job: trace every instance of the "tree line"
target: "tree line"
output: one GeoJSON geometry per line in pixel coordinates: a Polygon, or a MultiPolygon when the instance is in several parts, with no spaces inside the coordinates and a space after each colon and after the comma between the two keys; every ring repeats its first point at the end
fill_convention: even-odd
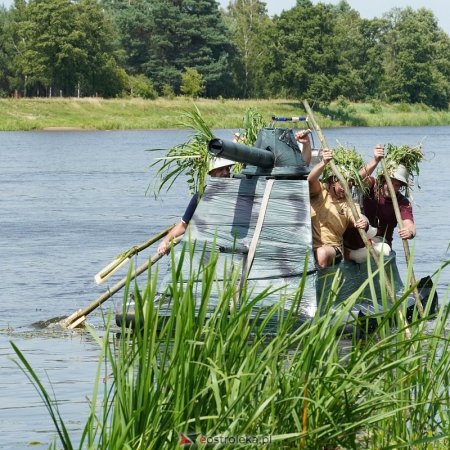
{"type": "Polygon", "coordinates": [[[326,103],[339,98],[355,101],[421,103],[440,109],[447,109],[450,101],[450,37],[439,27],[431,9],[394,8],[379,18],[363,19],[345,0],[336,5],[298,0],[296,6],[273,17],[268,16],[265,2],[257,0],[232,0],[224,11],[215,0],[28,0],[16,0],[10,8],[0,8],[0,96],[100,96],[104,97],[137,96],[148,98],[179,95],[200,96],[211,98],[307,98],[326,103]]]}

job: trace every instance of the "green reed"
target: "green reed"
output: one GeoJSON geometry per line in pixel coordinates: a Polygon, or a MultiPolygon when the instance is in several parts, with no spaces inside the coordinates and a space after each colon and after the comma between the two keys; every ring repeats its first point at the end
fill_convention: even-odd
{"type": "MultiPolygon", "coordinates": [[[[79,444],[72,441],[54,400],[17,347],[12,344],[19,358],[18,364],[34,384],[50,413],[59,438],[58,448],[121,449],[179,449],[180,433],[189,436],[203,449],[202,439],[214,448],[384,449],[445,449],[450,445],[449,398],[450,349],[446,332],[449,310],[442,306],[433,321],[415,318],[408,327],[412,337],[407,338],[398,319],[399,312],[405,309],[406,292],[389,312],[378,318],[378,329],[372,334],[361,337],[356,328],[352,335],[343,335],[349,312],[365,288],[361,288],[337,308],[331,307],[340,281],[336,276],[330,295],[321,299],[320,312],[309,323],[297,323],[305,279],[301,280],[296,294],[289,305],[281,290],[279,304],[255,313],[255,308],[270,290],[255,296],[246,285],[238,295],[239,274],[236,270],[224,281],[217,281],[217,255],[213,253],[200,267],[192,267],[192,247],[184,247],[177,260],[172,256],[171,283],[165,297],[157,298],[157,274],[149,274],[142,292],[136,284],[127,286],[125,299],[131,287],[134,291],[137,321],[142,320],[143,326],[134,332],[122,326],[120,338],[114,337],[108,320],[104,338],[97,340],[102,351],[88,419],[79,444]],[[207,308],[212,289],[219,291],[219,302],[212,312],[207,308]],[[250,444],[224,444],[226,437],[254,439],[250,444]],[[191,263],[190,279],[183,279],[181,266],[191,263]],[[170,315],[163,317],[163,306],[170,296],[170,315]],[[201,278],[201,290],[194,295],[194,283],[201,278]],[[269,319],[276,319],[275,329],[269,319]]],[[[374,285],[377,281],[372,275],[365,283],[374,285]]]]}

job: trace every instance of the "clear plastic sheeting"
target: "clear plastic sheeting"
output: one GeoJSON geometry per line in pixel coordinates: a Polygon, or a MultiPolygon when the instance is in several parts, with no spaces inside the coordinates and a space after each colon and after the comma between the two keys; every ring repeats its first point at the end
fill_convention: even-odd
{"type": "MultiPolygon", "coordinates": [[[[189,257],[185,256],[182,268],[183,280],[189,280],[202,263],[209,261],[212,251],[218,252],[218,261],[216,269],[217,282],[210,296],[209,308],[211,313],[218,304],[220,287],[225,279],[230,279],[234,269],[242,276],[252,252],[253,239],[259,218],[264,216],[248,277],[248,288],[251,292],[251,298],[269,290],[254,307],[254,315],[282,301],[286,312],[291,307],[292,300],[303,282],[298,320],[299,324],[309,320],[317,313],[323,313],[322,307],[331,294],[334,309],[365,285],[348,314],[349,325],[362,315],[367,317],[381,314],[392,307],[392,300],[385,295],[378,274],[378,266],[373,260],[369,271],[367,263],[361,264],[348,261],[323,269],[316,269],[313,258],[310,207],[308,182],[304,180],[274,180],[265,211],[263,207],[263,200],[268,180],[263,177],[245,179],[210,179],[183,240],[195,244],[189,257]]],[[[401,297],[404,287],[395,262],[395,252],[384,259],[385,271],[395,292],[401,297]]],[[[202,293],[202,276],[198,273],[194,285],[194,297],[200,300],[202,293]]],[[[183,242],[173,249],[178,262],[183,242]]],[[[414,308],[414,299],[410,295],[406,300],[408,308],[414,308]]],[[[239,299],[240,284],[238,280],[236,287],[236,298],[239,299]]],[[[170,280],[160,286],[163,290],[170,285],[170,280]]],[[[170,294],[166,307],[170,310],[170,294]]]]}
{"type": "MultiPolygon", "coordinates": [[[[290,300],[298,289],[304,270],[307,274],[305,283],[299,320],[303,321],[311,317],[316,311],[315,271],[311,244],[312,240],[308,183],[304,180],[275,180],[267,204],[262,225],[248,278],[248,287],[252,292],[253,297],[268,288],[277,291],[263,297],[262,301],[255,306],[255,315],[258,309],[270,306],[280,301],[282,295],[286,300],[286,310],[290,305],[290,300]]],[[[261,178],[241,179],[237,178],[225,179],[210,179],[188,228],[184,241],[196,242],[192,262],[185,258],[183,269],[183,276],[186,281],[192,270],[200,267],[200,257],[208,259],[211,251],[215,248],[219,256],[216,273],[219,284],[234,269],[239,269],[241,276],[249,254],[261,209],[262,201],[268,180],[261,178]]],[[[211,310],[217,305],[218,297],[217,292],[212,292],[210,299],[211,310]]],[[[201,293],[201,279],[198,279],[195,289],[201,293]]],[[[180,254],[182,242],[174,251],[180,254]]]]}

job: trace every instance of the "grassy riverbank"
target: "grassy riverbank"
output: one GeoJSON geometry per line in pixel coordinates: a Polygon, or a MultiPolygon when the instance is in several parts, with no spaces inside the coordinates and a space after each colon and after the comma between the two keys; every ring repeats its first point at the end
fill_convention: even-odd
{"type": "MultiPolygon", "coordinates": [[[[103,130],[183,128],[181,116],[184,110],[190,110],[194,103],[193,99],[181,98],[148,100],[138,99],[120,99],[108,100],[97,98],[70,98],[0,99],[0,131],[16,131],[54,129],[88,129],[103,130]]],[[[436,111],[424,105],[369,103],[361,103],[335,102],[327,107],[319,108],[310,100],[312,106],[323,128],[343,126],[405,126],[450,125],[450,111],[436,111]]],[[[195,103],[211,128],[238,128],[242,126],[242,119],[247,108],[253,108],[269,121],[273,114],[281,116],[297,116],[305,114],[301,100],[220,100],[197,99],[195,103]]]]}

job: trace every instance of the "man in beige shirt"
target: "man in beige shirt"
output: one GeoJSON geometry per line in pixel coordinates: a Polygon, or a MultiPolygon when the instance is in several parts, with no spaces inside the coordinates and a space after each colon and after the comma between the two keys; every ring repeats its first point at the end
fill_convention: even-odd
{"type": "Polygon", "coordinates": [[[354,227],[364,229],[368,227],[368,222],[366,218],[361,216],[356,223],[353,217],[349,206],[346,201],[344,189],[334,176],[330,177],[323,183],[319,180],[326,166],[332,160],[332,151],[328,149],[324,149],[322,154],[323,160],[313,167],[308,177],[310,196],[312,228],[313,244],[314,254],[317,265],[322,268],[326,267],[338,262],[342,259],[343,251],[343,234],[348,227],[354,227]]]}

